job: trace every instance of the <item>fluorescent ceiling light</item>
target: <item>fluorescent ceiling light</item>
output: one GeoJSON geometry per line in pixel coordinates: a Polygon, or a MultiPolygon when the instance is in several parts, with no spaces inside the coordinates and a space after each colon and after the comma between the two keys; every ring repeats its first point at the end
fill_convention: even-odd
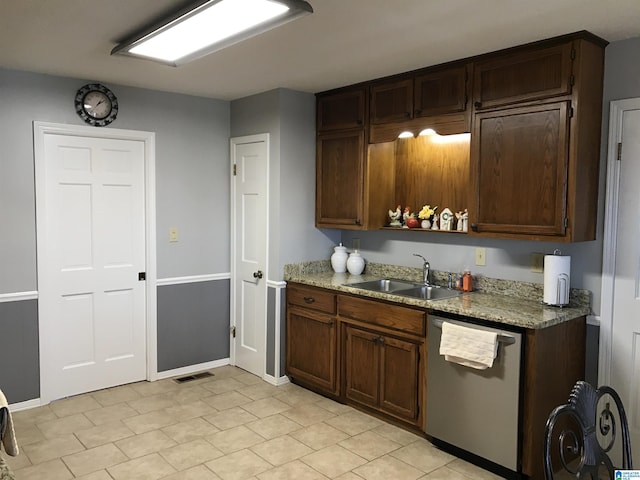
{"type": "Polygon", "coordinates": [[[175,66],[183,64],[264,32],[295,19],[313,12],[312,8],[305,0],[200,0],[195,4],[178,12],[149,28],[132,36],[114,48],[111,53],[117,53],[149,59],[175,66]]]}

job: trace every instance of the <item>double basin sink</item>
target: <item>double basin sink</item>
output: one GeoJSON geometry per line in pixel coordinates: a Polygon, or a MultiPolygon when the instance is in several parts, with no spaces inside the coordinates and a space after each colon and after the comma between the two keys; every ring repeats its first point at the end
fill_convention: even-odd
{"type": "Polygon", "coordinates": [[[345,286],[363,290],[390,294],[425,300],[436,300],[454,297],[460,295],[462,292],[456,290],[430,285],[426,285],[408,281],[393,279],[382,279],[376,280],[345,284],[345,286]]]}

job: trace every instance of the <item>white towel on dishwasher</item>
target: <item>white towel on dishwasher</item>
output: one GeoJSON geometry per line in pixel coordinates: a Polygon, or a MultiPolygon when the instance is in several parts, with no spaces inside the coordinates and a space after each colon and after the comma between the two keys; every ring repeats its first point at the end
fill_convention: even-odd
{"type": "Polygon", "coordinates": [[[0,389],[0,408],[6,408],[7,412],[4,435],[0,439],[5,448],[7,454],[12,456],[16,456],[19,454],[19,450],[15,435],[11,414],[9,410],[9,406],[5,396],[0,389]]]}
{"type": "Polygon", "coordinates": [[[486,369],[492,367],[497,354],[498,342],[498,334],[495,332],[462,326],[448,322],[443,322],[439,353],[445,356],[445,360],[473,368],[478,369],[486,369]]]}

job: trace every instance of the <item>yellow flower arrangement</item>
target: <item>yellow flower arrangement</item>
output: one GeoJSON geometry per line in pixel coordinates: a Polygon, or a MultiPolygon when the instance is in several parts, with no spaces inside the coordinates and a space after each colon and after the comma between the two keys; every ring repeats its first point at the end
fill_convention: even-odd
{"type": "Polygon", "coordinates": [[[432,208],[431,207],[430,205],[424,205],[418,215],[419,219],[430,219],[434,214],[438,207],[437,206],[432,208]]]}

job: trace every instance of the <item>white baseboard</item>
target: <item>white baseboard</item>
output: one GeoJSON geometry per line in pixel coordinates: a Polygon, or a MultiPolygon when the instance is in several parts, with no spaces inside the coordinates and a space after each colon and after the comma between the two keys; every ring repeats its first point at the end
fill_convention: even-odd
{"type": "Polygon", "coordinates": [[[178,277],[172,277],[157,279],[156,285],[158,286],[175,285],[182,284],[202,282],[231,279],[231,273],[221,273],[219,274],[214,274],[198,275],[178,277]]]}
{"type": "Polygon", "coordinates": [[[271,384],[275,386],[281,386],[290,383],[289,377],[285,376],[284,376],[277,378],[271,375],[265,374],[263,378],[266,382],[271,384]]]}
{"type": "Polygon", "coordinates": [[[8,405],[11,412],[15,412],[25,410],[42,406],[40,398],[36,398],[38,399],[34,399],[22,402],[12,404],[8,405]]]}
{"type": "Polygon", "coordinates": [[[157,380],[159,380],[178,376],[189,375],[211,369],[231,364],[229,358],[225,358],[223,359],[217,360],[210,362],[203,363],[160,372],[158,372],[157,376],[157,380]]]}
{"type": "Polygon", "coordinates": [[[38,299],[38,291],[27,291],[25,292],[20,292],[0,294],[0,303],[5,302],[9,302],[29,300],[38,299]]]}

